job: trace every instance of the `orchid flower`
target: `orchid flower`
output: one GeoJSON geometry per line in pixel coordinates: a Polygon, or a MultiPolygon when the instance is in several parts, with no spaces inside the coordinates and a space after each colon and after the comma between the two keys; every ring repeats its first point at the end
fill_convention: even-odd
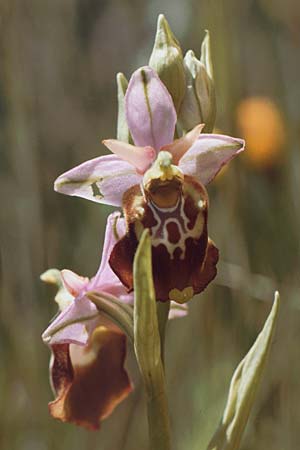
{"type": "Polygon", "coordinates": [[[135,145],[112,139],[104,140],[104,143],[115,155],[102,156],[86,162],[60,176],[55,183],[55,191],[86,198],[93,201],[123,207],[127,225],[127,234],[115,245],[110,258],[110,265],[121,281],[130,292],[133,288],[132,263],[140,235],[144,228],[149,228],[152,236],[153,260],[153,273],[157,299],[163,301],[173,300],[179,303],[183,303],[202,291],[215,276],[218,251],[207,235],[207,220],[208,198],[204,185],[212,181],[221,168],[244,149],[244,141],[223,135],[211,134],[200,134],[204,125],[200,124],[179,139],[174,140],[177,117],[171,96],[155,71],[148,67],[143,67],[134,72],[130,80],[125,97],[126,120],[135,145]]]}
{"type": "MultiPolygon", "coordinates": [[[[114,300],[123,302],[129,305],[133,305],[133,293],[129,294],[109,266],[108,259],[112,249],[117,241],[125,232],[125,221],[121,218],[119,213],[112,213],[108,219],[101,263],[97,274],[90,280],[86,277],[82,277],[69,270],[58,271],[54,269],[49,270],[41,276],[42,280],[58,284],[59,290],[55,298],[59,306],[59,314],[42,335],[43,341],[50,346],[52,354],[50,366],[50,379],[56,399],[49,404],[49,409],[52,416],[63,421],[72,422],[90,429],[97,429],[101,420],[107,417],[113,410],[133,389],[124,365],[126,354],[126,336],[117,326],[100,313],[95,305],[88,297],[89,292],[95,291],[101,294],[108,300],[114,300]]],[[[180,317],[186,315],[187,309],[173,305],[170,310],[169,318],[180,317]]]]}

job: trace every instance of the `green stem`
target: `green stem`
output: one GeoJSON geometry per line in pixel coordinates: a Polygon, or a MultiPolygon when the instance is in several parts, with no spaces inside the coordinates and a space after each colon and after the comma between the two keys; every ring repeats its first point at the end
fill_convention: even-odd
{"type": "Polygon", "coordinates": [[[146,389],[147,393],[147,409],[149,429],[150,446],[150,450],[171,450],[170,427],[167,398],[166,394],[164,373],[162,364],[160,364],[155,378],[151,384],[151,389],[148,384],[146,389]]]}

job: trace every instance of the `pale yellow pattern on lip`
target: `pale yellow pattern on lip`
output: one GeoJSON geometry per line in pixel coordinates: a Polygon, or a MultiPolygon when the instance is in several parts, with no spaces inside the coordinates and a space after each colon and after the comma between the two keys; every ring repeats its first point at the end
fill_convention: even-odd
{"type": "Polygon", "coordinates": [[[163,182],[172,180],[176,178],[183,181],[184,177],[183,173],[178,166],[172,164],[172,156],[170,152],[166,151],[160,151],[157,156],[157,157],[152,166],[144,175],[143,182],[143,187],[147,190],[153,180],[159,180],[163,182]]]}
{"type": "Polygon", "coordinates": [[[191,299],[192,299],[194,295],[194,291],[193,287],[190,286],[185,288],[181,291],[180,290],[176,288],[171,290],[169,293],[169,300],[174,301],[181,304],[185,303],[191,299]]]}

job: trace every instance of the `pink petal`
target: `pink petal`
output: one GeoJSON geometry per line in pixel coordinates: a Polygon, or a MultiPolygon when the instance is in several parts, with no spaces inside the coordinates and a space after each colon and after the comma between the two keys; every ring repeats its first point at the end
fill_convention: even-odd
{"type": "MultiPolygon", "coordinates": [[[[124,285],[120,282],[118,278],[116,276],[116,280],[111,284],[103,284],[102,287],[101,291],[105,293],[110,294],[117,298],[118,300],[130,305],[133,305],[134,301],[134,292],[128,293],[127,290],[124,285]]],[[[100,292],[99,288],[98,291],[100,292]]]]}
{"type": "Polygon", "coordinates": [[[167,145],[160,149],[165,150],[170,152],[173,157],[173,164],[178,164],[180,159],[194,143],[198,139],[201,132],[205,125],[206,124],[199,124],[196,126],[182,137],[167,145]]]}
{"type": "Polygon", "coordinates": [[[144,147],[140,147],[136,146],[113,139],[103,140],[103,144],[111,151],[117,155],[122,159],[126,161],[135,167],[139,173],[143,174],[149,167],[154,160],[156,156],[156,152],[153,148],[148,146],[144,147]]]}
{"type": "Polygon", "coordinates": [[[161,81],[155,71],[146,66],[141,68],[134,72],[129,82],[125,98],[125,104],[126,118],[131,134],[136,145],[144,147],[149,145],[158,151],[161,147],[173,141],[174,134],[177,117],[172,99],[167,89],[161,81]]]}
{"type": "Polygon", "coordinates": [[[184,174],[193,176],[204,185],[208,184],[215,177],[222,167],[237,155],[244,150],[245,143],[244,140],[238,139],[223,135],[213,134],[201,134],[192,146],[183,156],[180,160],[179,165],[184,174]]]}
{"type": "Polygon", "coordinates": [[[125,235],[126,229],[125,219],[121,217],[120,212],[115,212],[110,215],[107,220],[101,263],[97,273],[91,280],[88,286],[88,290],[104,291],[105,292],[113,295],[120,300],[133,305],[133,293],[128,294],[126,289],[114,272],[112,270],[108,262],[112,250],[117,242],[125,235]]]}
{"type": "Polygon", "coordinates": [[[59,176],[55,182],[54,189],[58,192],[68,195],[81,197],[95,202],[107,204],[115,206],[121,206],[123,194],[132,186],[141,182],[142,177],[138,174],[133,166],[114,155],[105,155],[85,162],[59,176]]]}
{"type": "Polygon", "coordinates": [[[58,316],[48,327],[42,335],[44,342],[50,345],[65,343],[73,343],[81,345],[85,345],[88,339],[88,333],[86,327],[87,324],[100,316],[95,305],[85,297],[80,298],[76,298],[70,306],[58,315],[58,316]]]}
{"type": "Polygon", "coordinates": [[[105,284],[109,285],[114,283],[115,280],[118,279],[114,273],[110,268],[108,261],[112,250],[117,242],[126,233],[126,228],[125,219],[120,216],[122,215],[118,212],[114,212],[108,216],[105,232],[104,242],[103,246],[101,262],[98,270],[95,276],[91,280],[88,286],[89,290],[97,290],[102,289],[102,285],[105,284]]]}
{"type": "Polygon", "coordinates": [[[82,291],[87,284],[88,284],[89,280],[87,277],[83,277],[79,275],[78,275],[72,271],[67,269],[65,269],[61,271],[61,273],[62,279],[65,286],[70,293],[75,297],[82,291]]]}

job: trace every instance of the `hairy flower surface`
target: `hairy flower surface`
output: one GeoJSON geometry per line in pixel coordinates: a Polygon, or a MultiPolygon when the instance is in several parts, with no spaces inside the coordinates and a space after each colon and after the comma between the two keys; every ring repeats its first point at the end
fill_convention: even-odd
{"type": "Polygon", "coordinates": [[[119,278],[129,291],[133,289],[132,265],[139,238],[144,228],[149,228],[152,236],[153,258],[153,272],[157,299],[163,301],[173,300],[179,303],[183,303],[202,291],[215,276],[218,251],[208,237],[207,230],[207,220],[208,198],[204,185],[210,182],[224,165],[244,149],[244,141],[222,135],[200,134],[204,125],[200,124],[182,137],[173,141],[177,117],[171,96],[155,71],[148,67],[143,67],[134,72],[128,86],[125,99],[126,120],[135,145],[112,139],[102,141],[116,155],[99,157],[85,163],[63,174],[56,180],[55,189],[65,194],[83,197],[94,201],[123,207],[127,224],[127,233],[115,246],[110,258],[110,265],[119,278]]]}
{"type": "MultiPolygon", "coordinates": [[[[132,293],[128,294],[125,288],[111,269],[108,263],[109,256],[118,239],[125,235],[125,221],[121,218],[119,212],[109,215],[106,231],[101,264],[96,275],[90,280],[86,277],[82,277],[69,270],[58,271],[54,269],[48,271],[41,276],[42,280],[57,284],[60,288],[55,298],[59,306],[60,313],[50,325],[43,334],[43,341],[50,346],[52,354],[50,366],[50,376],[52,387],[56,397],[49,405],[49,409],[52,416],[63,421],[72,422],[90,429],[95,429],[99,428],[100,421],[108,416],[113,410],[133,389],[124,366],[126,354],[126,336],[119,328],[98,311],[95,305],[86,296],[87,292],[95,291],[103,295],[107,300],[114,299],[132,306],[134,299],[132,293]]],[[[171,305],[169,318],[181,317],[187,314],[186,308],[171,305]]]]}

